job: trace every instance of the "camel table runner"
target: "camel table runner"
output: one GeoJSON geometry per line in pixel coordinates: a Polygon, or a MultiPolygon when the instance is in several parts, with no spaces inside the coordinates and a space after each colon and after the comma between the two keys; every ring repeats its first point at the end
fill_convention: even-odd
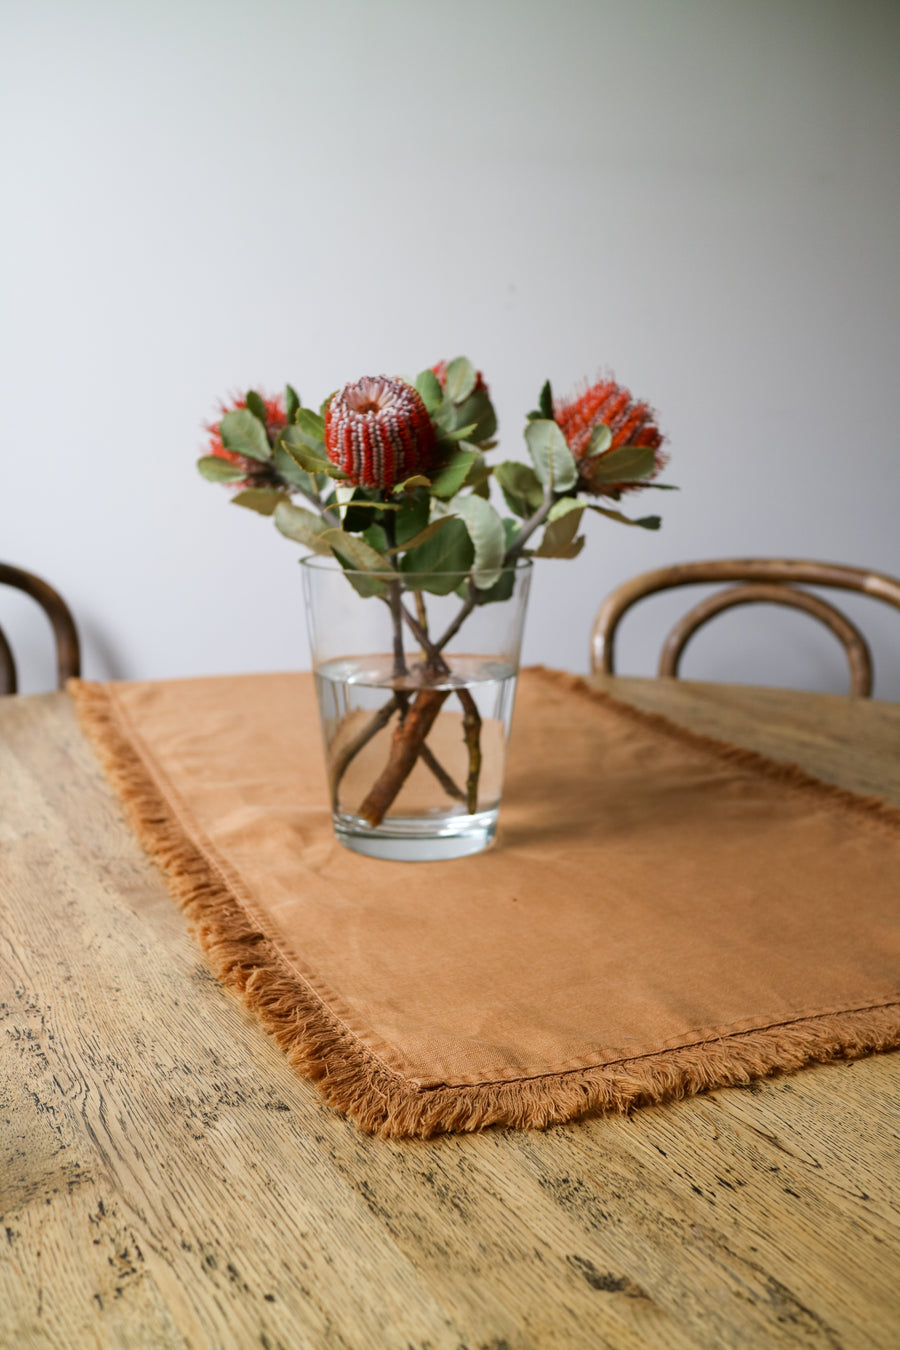
{"type": "Polygon", "coordinates": [[[572,677],[538,669],[521,675],[497,844],[484,854],[448,862],[391,864],[350,853],[332,835],[312,676],[292,674],[71,686],[82,719],[147,848],[161,862],[219,976],[239,990],[300,1072],[316,1080],[325,1098],[368,1130],[396,1136],[474,1129],[492,1123],[538,1128],[597,1109],[621,1109],[842,1055],[857,1055],[900,1045],[900,811],[820,783],[799,771],[695,735],[601,695],[572,677]]]}

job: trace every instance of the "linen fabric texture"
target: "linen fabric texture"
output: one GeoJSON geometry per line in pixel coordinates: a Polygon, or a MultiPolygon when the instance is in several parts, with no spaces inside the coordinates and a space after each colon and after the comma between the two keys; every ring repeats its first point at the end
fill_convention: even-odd
{"type": "Polygon", "coordinates": [[[301,1073],[315,1079],[325,1099],[370,1131],[397,1137],[502,1124],[539,1128],[592,1111],[630,1108],[839,1056],[855,1056],[900,1045],[900,811],[816,781],[799,770],[699,736],[598,693],[574,677],[537,668],[521,675],[497,843],[481,855],[447,862],[394,864],[353,854],[333,838],[312,677],[304,673],[112,684],[70,683],[82,720],[147,849],[161,862],[217,973],[240,991],[301,1073]]]}

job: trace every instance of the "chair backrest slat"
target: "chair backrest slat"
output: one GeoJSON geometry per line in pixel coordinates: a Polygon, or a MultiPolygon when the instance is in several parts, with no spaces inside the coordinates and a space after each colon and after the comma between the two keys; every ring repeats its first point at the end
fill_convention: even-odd
{"type": "Polygon", "coordinates": [[[17,671],[12,651],[2,629],[0,629],[0,695],[17,692],[17,671]]]}
{"type": "MultiPolygon", "coordinates": [[[[80,647],[78,635],[72,616],[64,600],[48,583],[30,572],[8,564],[0,563],[0,584],[5,584],[27,593],[41,606],[50,620],[56,644],[57,660],[57,685],[61,690],[69,678],[80,676],[80,647]]],[[[15,693],[17,688],[16,668],[9,645],[4,635],[0,632],[0,693],[15,693]]]]}
{"type": "Polygon", "coordinates": [[[869,696],[872,686],[872,665],[870,651],[861,633],[838,609],[797,585],[816,585],[864,593],[900,609],[900,580],[888,575],[846,565],[805,560],[779,559],[722,559],[679,564],[638,575],[611,592],[599,609],[591,637],[591,661],[594,672],[615,673],[615,636],[622,617],[638,601],[654,593],[678,587],[719,581],[747,583],[729,588],[702,601],[677,623],[663,645],[659,673],[665,677],[677,677],[682,653],[694,633],[712,617],[736,605],[762,602],[779,604],[803,610],[824,623],[842,642],[850,664],[852,694],[869,696]]]}

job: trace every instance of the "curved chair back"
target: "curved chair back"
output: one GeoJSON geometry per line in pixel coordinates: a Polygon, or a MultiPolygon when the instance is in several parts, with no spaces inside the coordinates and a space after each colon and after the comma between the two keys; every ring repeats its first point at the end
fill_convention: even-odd
{"type": "Polygon", "coordinates": [[[695,632],[712,617],[730,607],[751,603],[774,603],[802,610],[823,622],[842,642],[850,667],[852,695],[870,696],[872,687],[872,665],[870,651],[861,633],[839,610],[797,585],[808,584],[862,592],[900,609],[900,580],[888,575],[845,565],[804,560],[766,559],[724,559],[680,564],[644,573],[621,585],[606,598],[597,614],[591,638],[591,665],[594,672],[614,673],[615,634],[622,617],[631,606],[648,595],[676,587],[720,581],[743,583],[714,594],[696,605],[673,628],[663,644],[658,675],[677,678],[682,653],[695,632]]]}
{"type": "MultiPolygon", "coordinates": [[[[0,562],[0,583],[9,585],[30,595],[43,609],[49,618],[55,637],[57,656],[57,685],[63,689],[68,678],[80,675],[80,649],[78,635],[70,612],[64,600],[47,582],[27,571],[0,562]]],[[[16,693],[17,689],[17,673],[13,655],[5,636],[0,630],[0,694],[16,693]]]]}

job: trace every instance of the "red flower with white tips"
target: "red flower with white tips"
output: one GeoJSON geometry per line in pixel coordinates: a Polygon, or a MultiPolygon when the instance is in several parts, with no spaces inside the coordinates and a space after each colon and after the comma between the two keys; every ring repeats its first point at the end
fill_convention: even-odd
{"type": "Polygon", "coordinates": [[[579,396],[569,400],[557,401],[554,406],[554,419],[561,429],[579,467],[579,487],[595,495],[616,496],[620,493],[641,489],[643,482],[617,483],[592,481],[592,469],[602,462],[603,456],[622,446],[648,447],[654,449],[655,474],[667,463],[667,457],[661,450],[664,438],[654,422],[655,414],[646,403],[633,400],[631,392],[611,379],[597,381],[579,396]],[[608,426],[612,436],[611,442],[602,453],[593,456],[588,453],[591,435],[595,427],[602,424],[608,426]]]}
{"type": "Polygon", "coordinates": [[[365,377],[347,385],[330,400],[325,415],[325,446],[329,459],[346,473],[353,484],[387,491],[413,474],[427,472],[434,462],[435,433],[424,403],[417,391],[405,381],[379,376],[365,377]]]}

